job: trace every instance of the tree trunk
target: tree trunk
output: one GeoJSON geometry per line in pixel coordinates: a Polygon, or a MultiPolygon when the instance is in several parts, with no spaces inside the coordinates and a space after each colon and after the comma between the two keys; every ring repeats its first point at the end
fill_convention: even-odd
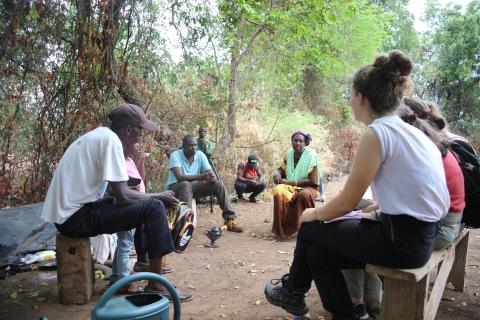
{"type": "Polygon", "coordinates": [[[304,93],[305,101],[311,110],[320,111],[321,99],[320,101],[321,94],[321,90],[315,68],[309,65],[303,72],[303,77],[304,93]]]}
{"type": "Polygon", "coordinates": [[[226,150],[235,140],[236,128],[236,94],[238,82],[238,67],[244,57],[253,47],[257,38],[265,27],[264,25],[258,25],[250,37],[249,37],[244,49],[240,49],[242,40],[244,33],[243,27],[246,25],[246,20],[243,18],[236,32],[235,37],[235,45],[231,53],[230,74],[230,78],[228,88],[228,109],[224,132],[221,139],[220,139],[212,153],[212,158],[217,158],[223,155],[226,150]]]}
{"type": "Polygon", "coordinates": [[[238,75],[238,55],[236,51],[232,52],[230,67],[230,78],[228,88],[228,108],[226,122],[226,127],[223,135],[213,151],[212,157],[215,158],[220,156],[224,154],[225,150],[233,143],[235,137],[236,131],[236,95],[238,75]]]}

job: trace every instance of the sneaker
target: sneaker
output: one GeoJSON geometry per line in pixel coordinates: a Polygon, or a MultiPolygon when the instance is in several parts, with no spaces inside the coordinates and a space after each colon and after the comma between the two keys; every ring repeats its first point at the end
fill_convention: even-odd
{"type": "Polygon", "coordinates": [[[249,202],[256,203],[257,203],[258,199],[257,201],[256,197],[250,196],[249,198],[249,202]]]}
{"type": "Polygon", "coordinates": [[[361,304],[354,305],[353,308],[353,314],[355,319],[366,320],[364,319],[369,319],[369,315],[367,312],[367,308],[365,303],[359,303],[361,304]]]}
{"type": "Polygon", "coordinates": [[[293,315],[300,316],[304,315],[308,313],[309,309],[305,302],[304,295],[302,294],[292,294],[287,292],[286,283],[289,275],[284,275],[281,279],[277,279],[273,280],[265,286],[264,294],[268,302],[274,305],[282,308],[293,315]]]}
{"type": "Polygon", "coordinates": [[[236,221],[237,220],[231,219],[226,219],[224,223],[224,224],[227,228],[227,230],[232,232],[239,233],[243,232],[243,228],[238,225],[236,221]]]}

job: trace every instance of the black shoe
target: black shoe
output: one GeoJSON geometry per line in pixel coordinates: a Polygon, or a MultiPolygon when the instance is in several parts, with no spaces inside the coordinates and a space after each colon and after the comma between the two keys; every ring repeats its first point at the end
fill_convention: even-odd
{"type": "Polygon", "coordinates": [[[268,302],[274,305],[282,308],[288,312],[294,315],[299,316],[308,313],[309,309],[305,302],[304,294],[296,294],[288,293],[286,287],[286,283],[289,275],[284,275],[281,279],[277,279],[273,280],[265,286],[264,293],[268,302]],[[275,283],[272,281],[276,281],[275,283]]]}
{"type": "Polygon", "coordinates": [[[249,197],[249,202],[256,203],[257,203],[257,201],[256,197],[252,196],[249,197]]]}
{"type": "Polygon", "coordinates": [[[367,312],[367,308],[365,303],[359,303],[361,304],[354,305],[353,308],[353,314],[355,319],[366,320],[364,319],[369,319],[369,315],[367,312]]]}
{"type": "Polygon", "coordinates": [[[243,193],[242,195],[238,195],[237,193],[238,200],[244,200],[243,193]]]}

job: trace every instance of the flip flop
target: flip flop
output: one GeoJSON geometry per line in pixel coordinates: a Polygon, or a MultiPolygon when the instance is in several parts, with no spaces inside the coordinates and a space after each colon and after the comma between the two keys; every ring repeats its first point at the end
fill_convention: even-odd
{"type": "MultiPolygon", "coordinates": [[[[150,272],[150,268],[149,263],[142,262],[138,262],[138,260],[134,265],[134,269],[133,267],[134,272],[150,272]]],[[[167,274],[173,272],[174,270],[172,266],[168,264],[164,264],[162,270],[162,274],[167,274]]]]}
{"type": "MultiPolygon", "coordinates": [[[[145,291],[144,287],[139,285],[135,283],[131,283],[123,287],[114,294],[119,295],[126,295],[139,294],[144,292],[145,291]]],[[[109,283],[106,287],[107,290],[112,284],[113,283],[109,283]]]]}
{"type": "MultiPolygon", "coordinates": [[[[147,293],[155,293],[163,295],[171,301],[173,300],[169,291],[164,287],[161,288],[163,289],[154,289],[147,286],[146,285],[144,292],[147,293]]],[[[193,299],[193,295],[192,292],[185,290],[179,290],[175,288],[179,297],[180,302],[185,302],[189,301],[193,299]]]]}

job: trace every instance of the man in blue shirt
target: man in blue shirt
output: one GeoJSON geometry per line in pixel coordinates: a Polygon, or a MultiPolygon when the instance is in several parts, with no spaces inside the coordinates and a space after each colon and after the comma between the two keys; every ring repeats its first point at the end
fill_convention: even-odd
{"type": "Polygon", "coordinates": [[[169,167],[169,174],[167,184],[167,188],[175,193],[178,199],[185,202],[191,207],[193,198],[206,197],[214,193],[218,199],[219,205],[223,212],[222,215],[225,220],[225,225],[227,226],[227,230],[235,232],[243,232],[242,228],[238,226],[235,220],[235,213],[232,209],[226,189],[222,181],[217,179],[204,153],[197,150],[197,143],[195,138],[191,135],[187,135],[183,138],[182,145],[182,149],[174,151],[170,156],[169,167]]]}

